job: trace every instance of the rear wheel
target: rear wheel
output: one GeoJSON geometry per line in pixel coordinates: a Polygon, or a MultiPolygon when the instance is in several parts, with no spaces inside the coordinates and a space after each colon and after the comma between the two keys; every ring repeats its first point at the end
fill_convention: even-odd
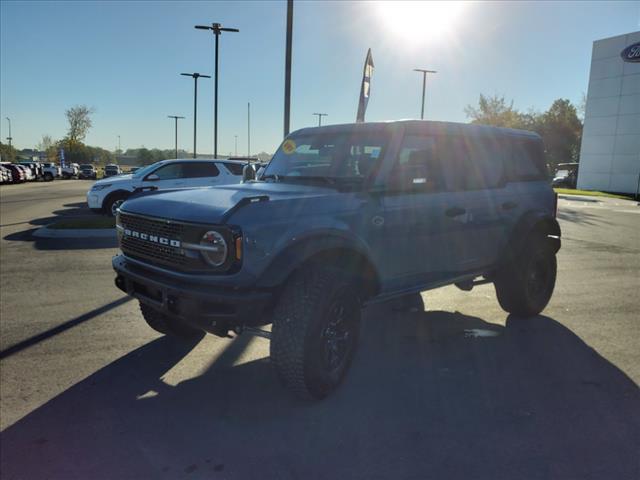
{"type": "Polygon", "coordinates": [[[49,172],[46,172],[44,175],[44,180],[48,182],[51,181],[55,180],[54,179],[53,175],[49,172]]]}
{"type": "Polygon", "coordinates": [[[557,265],[555,253],[545,236],[540,235],[532,238],[518,255],[497,274],[494,284],[500,306],[509,313],[523,317],[537,316],[547,305],[554,290],[557,272],[557,265]]]}
{"type": "Polygon", "coordinates": [[[178,320],[168,316],[160,312],[145,304],[140,302],[140,310],[145,320],[150,327],[160,333],[187,339],[196,339],[204,336],[204,332],[194,328],[178,320]]]}
{"type": "Polygon", "coordinates": [[[296,273],[287,283],[274,312],[270,352],[272,361],[282,382],[299,397],[322,399],[337,388],[346,374],[353,358],[358,339],[361,306],[358,293],[353,282],[348,281],[344,272],[330,267],[315,266],[296,273]]]}

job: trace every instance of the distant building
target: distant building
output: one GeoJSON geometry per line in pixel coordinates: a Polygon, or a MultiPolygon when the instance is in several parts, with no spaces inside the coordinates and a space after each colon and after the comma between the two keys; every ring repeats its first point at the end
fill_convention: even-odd
{"type": "Polygon", "coordinates": [[[595,41],[593,45],[592,56],[577,185],[581,189],[636,194],[640,180],[640,31],[595,41]]]}

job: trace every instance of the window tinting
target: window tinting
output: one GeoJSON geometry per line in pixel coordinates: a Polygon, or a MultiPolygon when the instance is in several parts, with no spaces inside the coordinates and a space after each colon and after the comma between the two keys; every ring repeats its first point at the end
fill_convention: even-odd
{"type": "Polygon", "coordinates": [[[153,174],[157,175],[160,180],[167,180],[179,178],[182,178],[182,163],[172,163],[161,167],[154,171],[153,174]]]}
{"type": "Polygon", "coordinates": [[[544,154],[542,145],[540,141],[528,139],[519,139],[517,138],[511,141],[511,155],[508,164],[508,176],[511,181],[519,181],[542,180],[547,178],[546,167],[544,163],[544,154]]]}
{"type": "Polygon", "coordinates": [[[433,137],[409,135],[405,137],[397,160],[390,174],[388,185],[392,190],[407,191],[435,191],[440,190],[445,186],[440,162],[436,150],[436,143],[433,137]]]}
{"type": "Polygon", "coordinates": [[[215,164],[211,162],[195,162],[191,163],[186,163],[182,164],[182,176],[185,178],[194,178],[211,177],[215,177],[219,175],[219,171],[215,164]]]}
{"type": "Polygon", "coordinates": [[[472,189],[476,189],[495,188],[500,185],[504,177],[504,148],[503,144],[500,140],[493,138],[468,137],[467,142],[470,165],[469,180],[467,188],[472,189]]]}
{"type": "Polygon", "coordinates": [[[240,176],[242,175],[244,166],[243,164],[231,163],[224,163],[225,166],[233,175],[240,176]]]}

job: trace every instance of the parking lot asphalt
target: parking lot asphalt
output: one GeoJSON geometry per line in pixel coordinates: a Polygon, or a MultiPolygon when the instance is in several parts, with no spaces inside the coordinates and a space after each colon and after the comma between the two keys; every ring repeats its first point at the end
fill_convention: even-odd
{"type": "Polygon", "coordinates": [[[179,343],[158,335],[146,326],[135,303],[114,287],[110,259],[118,251],[113,240],[34,239],[33,230],[63,215],[88,215],[83,199],[90,182],[70,180],[0,187],[0,476],[4,479],[222,478],[513,479],[640,479],[640,325],[640,207],[633,201],[561,199],[559,214],[563,235],[556,292],[544,314],[528,321],[509,317],[499,308],[492,285],[481,286],[468,293],[449,287],[423,293],[425,311],[399,312],[384,304],[365,310],[359,350],[345,383],[331,398],[313,403],[298,401],[280,387],[268,361],[268,340],[244,336],[229,340],[208,336],[196,343],[179,343]]]}

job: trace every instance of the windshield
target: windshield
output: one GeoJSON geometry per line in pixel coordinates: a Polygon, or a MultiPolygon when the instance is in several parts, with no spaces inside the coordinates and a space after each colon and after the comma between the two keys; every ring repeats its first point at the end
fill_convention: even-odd
{"type": "Polygon", "coordinates": [[[322,180],[362,180],[371,172],[373,167],[382,155],[388,139],[386,135],[378,133],[374,134],[356,134],[346,132],[342,133],[319,133],[293,136],[285,140],[276,153],[264,172],[263,179],[281,181],[322,180]]]}
{"type": "Polygon", "coordinates": [[[84,164],[80,165],[80,168],[83,169],[91,169],[94,167],[91,165],[87,164],[84,164]]]}

